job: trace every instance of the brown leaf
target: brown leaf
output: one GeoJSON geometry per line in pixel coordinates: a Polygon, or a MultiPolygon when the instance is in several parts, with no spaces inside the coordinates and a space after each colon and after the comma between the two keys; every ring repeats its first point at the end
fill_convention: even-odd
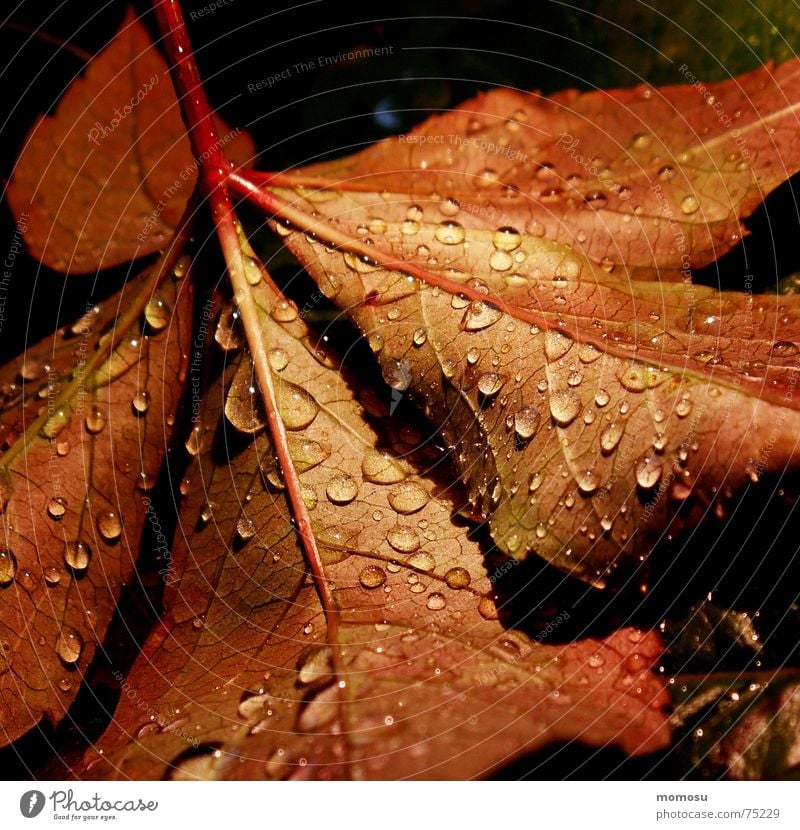
{"type": "MultiPolygon", "coordinates": [[[[164,249],[194,190],[197,170],[166,64],[151,42],[145,26],[129,11],[118,34],[107,48],[89,63],[84,76],[73,81],[52,116],[42,116],[31,130],[19,158],[7,194],[15,216],[26,214],[30,229],[25,238],[30,253],[55,270],[86,274],[164,249]]],[[[244,163],[253,157],[253,146],[248,134],[217,121],[219,139],[231,159],[244,163]]]]}
{"type": "Polygon", "coordinates": [[[172,256],[132,280],[100,306],[89,306],[81,319],[54,332],[0,370],[0,449],[0,508],[2,528],[0,543],[0,745],[14,740],[44,718],[58,722],[73,700],[98,644],[102,642],[122,586],[130,577],[138,554],[149,491],[159,474],[180,394],[191,325],[191,286],[178,278],[186,264],[172,256]]]}
{"type": "MultiPolygon", "coordinates": [[[[468,229],[511,226],[532,237],[545,237],[575,248],[606,268],[624,268],[631,277],[656,269],[662,279],[675,279],[709,263],[733,247],[746,232],[739,218],[748,216],[774,188],[800,168],[797,104],[800,94],[800,62],[793,60],[778,67],[766,66],[744,76],[719,83],[694,84],[656,89],[647,85],[631,89],[582,93],[567,91],[550,97],[504,89],[484,94],[452,111],[429,119],[406,135],[389,138],[349,158],[307,167],[285,178],[310,186],[332,186],[337,192],[337,203],[328,206],[354,224],[376,211],[375,193],[402,194],[426,209],[434,193],[458,203],[459,207],[446,207],[440,220],[454,219],[468,229]]],[[[393,197],[381,209],[394,207],[393,197]]]]}
{"type": "MultiPolygon", "coordinates": [[[[200,453],[187,486],[174,556],[175,580],[165,599],[171,610],[122,684],[124,693],[108,733],[87,756],[83,777],[186,778],[464,778],[483,775],[514,757],[555,740],[579,739],[596,747],[613,743],[634,754],[662,748],[669,739],[662,710],[667,694],[649,668],[660,652],[657,635],[625,629],[601,640],[588,639],[565,645],[547,644],[567,610],[536,636],[504,628],[480,549],[453,515],[449,492],[433,474],[420,472],[420,436],[386,418],[365,418],[364,406],[375,413],[376,399],[353,393],[358,385],[310,335],[291,304],[280,301],[264,281],[257,289],[280,411],[338,611],[326,621],[298,542],[246,354],[225,370],[226,399],[215,382],[202,402],[203,416],[186,446],[200,453]]],[[[243,345],[234,316],[224,314],[215,339],[227,349],[243,345]]]]}

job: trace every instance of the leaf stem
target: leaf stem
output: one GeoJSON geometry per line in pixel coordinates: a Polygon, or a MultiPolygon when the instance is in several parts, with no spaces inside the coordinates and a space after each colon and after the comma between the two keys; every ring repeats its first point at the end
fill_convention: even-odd
{"type": "Polygon", "coordinates": [[[228,187],[232,165],[226,158],[215,132],[211,109],[199,73],[178,0],[155,0],[154,6],[170,62],[170,66],[194,154],[198,162],[200,186],[206,193],[219,242],[221,246],[246,337],[257,380],[264,400],[269,430],[281,468],[298,535],[313,577],[328,624],[328,639],[333,651],[335,668],[342,678],[343,672],[340,648],[336,648],[339,612],[327,579],[307,508],[303,499],[301,487],[290,453],[285,426],[279,413],[268,355],[268,346],[251,286],[247,280],[239,234],[240,227],[231,200],[228,187]]]}

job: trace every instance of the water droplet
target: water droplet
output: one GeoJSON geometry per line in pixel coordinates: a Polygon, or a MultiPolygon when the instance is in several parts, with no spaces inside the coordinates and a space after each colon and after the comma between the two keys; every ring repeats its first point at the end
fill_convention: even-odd
{"type": "Polygon", "coordinates": [[[688,398],[681,398],[676,404],[676,412],[678,416],[682,418],[687,416],[691,413],[692,409],[692,401],[688,398]]]}
{"type": "Polygon", "coordinates": [[[442,222],[438,225],[435,231],[435,236],[437,240],[443,244],[451,245],[460,244],[464,241],[466,235],[463,226],[452,220],[442,222]]]}
{"type": "Polygon", "coordinates": [[[104,414],[98,406],[91,405],[85,417],[85,424],[87,431],[93,434],[97,434],[103,430],[106,424],[106,419],[104,414]]]}
{"type": "Polygon", "coordinates": [[[198,426],[192,427],[192,429],[185,443],[185,447],[187,451],[191,456],[195,456],[199,453],[202,446],[202,429],[198,426]]]}
{"type": "Polygon", "coordinates": [[[445,608],[447,603],[445,597],[440,593],[434,592],[429,595],[426,603],[426,607],[431,610],[441,610],[445,608]]]}
{"type": "Polygon", "coordinates": [[[528,440],[538,431],[541,421],[541,415],[539,409],[533,405],[529,405],[524,407],[513,416],[514,429],[517,436],[523,440],[528,440]]]}
{"type": "Polygon", "coordinates": [[[588,665],[592,668],[599,668],[605,664],[605,659],[600,653],[595,653],[590,656],[587,661],[588,665]]]}
{"type": "Polygon", "coordinates": [[[373,353],[379,353],[383,348],[384,344],[384,340],[383,336],[378,333],[371,333],[367,339],[368,344],[373,353]]]}
{"type": "Polygon", "coordinates": [[[452,589],[462,589],[468,587],[471,581],[470,573],[462,567],[453,567],[446,572],[444,577],[447,585],[452,589]]]}
{"type": "Polygon", "coordinates": [[[661,456],[654,452],[642,457],[637,461],[634,468],[636,480],[639,486],[645,489],[651,489],[657,484],[662,475],[664,462],[661,456]]]}
{"type": "Polygon", "coordinates": [[[569,390],[560,390],[555,392],[551,393],[549,401],[550,411],[554,421],[560,426],[565,427],[574,421],[581,409],[581,405],[579,397],[573,392],[569,390]]]}
{"type": "Polygon", "coordinates": [[[151,395],[146,390],[139,390],[134,396],[131,403],[133,412],[138,415],[144,415],[149,409],[151,402],[151,395]]]}
{"type": "Polygon", "coordinates": [[[604,208],[608,201],[608,197],[603,191],[593,191],[586,194],[584,201],[588,207],[598,210],[604,208]]]}
{"type": "Polygon", "coordinates": [[[373,483],[386,485],[399,483],[407,477],[407,473],[398,462],[388,454],[375,449],[368,449],[363,457],[361,468],[362,473],[367,480],[373,483]]]}
{"type": "Polygon", "coordinates": [[[420,540],[418,535],[413,528],[403,525],[397,525],[387,532],[387,540],[390,546],[397,551],[403,553],[412,553],[418,550],[420,546],[420,540]]]}
{"type": "Polygon", "coordinates": [[[600,476],[592,469],[587,469],[576,475],[576,483],[580,491],[587,495],[594,493],[598,488],[600,484],[600,476]]]}
{"type": "Polygon", "coordinates": [[[86,570],[91,560],[91,549],[87,544],[79,540],[75,541],[67,542],[65,546],[64,557],[66,564],[74,571],[80,572],[86,570]]]}
{"type": "Polygon", "coordinates": [[[280,348],[276,348],[269,351],[268,358],[271,369],[276,372],[280,372],[287,367],[289,361],[289,357],[286,351],[280,348]]]}
{"type": "Polygon", "coordinates": [[[294,321],[298,317],[296,308],[293,304],[285,300],[282,300],[276,303],[271,312],[271,315],[275,321],[282,323],[286,323],[294,321]]]}
{"type": "Polygon", "coordinates": [[[658,172],[658,177],[663,181],[669,181],[674,178],[675,172],[674,168],[669,165],[665,165],[660,168],[658,172]]]}
{"type": "Polygon", "coordinates": [[[573,344],[573,340],[559,332],[554,330],[546,330],[544,339],[545,354],[548,360],[552,362],[558,360],[568,353],[573,344]]]}
{"type": "Polygon", "coordinates": [[[624,423],[615,421],[606,425],[601,432],[600,437],[600,442],[601,448],[604,454],[612,453],[618,445],[624,432],[624,423]]]}
{"type": "Polygon", "coordinates": [[[56,567],[51,566],[44,569],[43,573],[46,584],[52,587],[57,585],[60,581],[62,576],[62,571],[56,567]]]}
{"type": "Polygon", "coordinates": [[[497,395],[505,383],[505,379],[500,374],[493,372],[488,372],[483,374],[479,377],[477,385],[479,391],[483,396],[488,398],[497,395]]]}
{"type": "Polygon", "coordinates": [[[250,518],[243,515],[238,520],[236,530],[240,539],[247,540],[253,537],[256,533],[256,526],[254,521],[250,518]]]}
{"type": "Polygon", "coordinates": [[[77,662],[80,657],[83,645],[83,641],[78,632],[71,628],[66,627],[61,630],[56,645],[56,652],[63,661],[68,664],[73,664],[77,662]]]}
{"type": "Polygon", "coordinates": [[[358,494],[359,487],[357,482],[348,474],[343,473],[333,476],[329,481],[326,488],[326,494],[329,500],[335,504],[347,504],[353,501],[358,494]]]}
{"type": "Polygon", "coordinates": [[[70,422],[70,414],[68,410],[64,409],[57,409],[50,414],[42,427],[42,434],[48,438],[56,438],[70,422]]]}
{"type": "Polygon", "coordinates": [[[489,265],[493,270],[502,272],[510,270],[514,263],[514,261],[510,254],[505,251],[499,250],[494,250],[489,257],[489,265]]]}
{"type": "Polygon", "coordinates": [[[387,578],[385,571],[377,565],[371,564],[362,569],[359,575],[359,581],[364,588],[371,589],[379,587],[385,583],[387,578]]]}
{"type": "Polygon", "coordinates": [[[513,251],[520,246],[522,239],[521,234],[514,228],[506,226],[500,228],[494,232],[492,240],[494,247],[499,251],[503,251],[508,252],[513,251]]]}
{"type": "Polygon", "coordinates": [[[788,357],[800,354],[800,347],[794,342],[784,340],[775,342],[771,348],[770,353],[772,357],[788,357]]]}
{"type": "Polygon", "coordinates": [[[696,196],[689,194],[682,199],[680,207],[682,212],[687,215],[690,215],[696,212],[700,208],[700,203],[696,196]]]}
{"type": "Polygon", "coordinates": [[[99,514],[96,521],[97,528],[99,533],[106,541],[111,542],[116,541],[121,536],[122,530],[122,526],[119,515],[113,511],[104,511],[99,514]]]}
{"type": "Polygon", "coordinates": [[[608,392],[603,389],[599,389],[595,395],[595,402],[597,406],[602,407],[606,406],[609,402],[610,398],[608,392]]]}
{"type": "Polygon", "coordinates": [[[319,412],[319,407],[313,396],[303,388],[287,381],[280,379],[276,386],[275,393],[279,412],[287,430],[298,430],[303,429],[310,425],[319,412]]]}
{"type": "Polygon", "coordinates": [[[67,504],[65,499],[59,496],[51,498],[48,503],[47,508],[48,515],[55,520],[59,520],[65,516],[67,504]]]}
{"type": "Polygon", "coordinates": [[[499,617],[498,609],[494,601],[488,597],[481,597],[481,598],[478,604],[478,611],[483,618],[489,620],[497,620],[499,617]]]}
{"type": "Polygon", "coordinates": [[[481,301],[475,301],[470,304],[465,313],[462,323],[462,328],[467,331],[477,331],[487,328],[495,323],[502,317],[502,313],[493,306],[481,301]]]}
{"type": "Polygon", "coordinates": [[[157,332],[162,330],[169,324],[172,314],[172,310],[166,301],[158,295],[153,295],[147,302],[144,310],[145,320],[152,329],[157,332]]]}
{"type": "Polygon", "coordinates": [[[300,668],[298,676],[300,683],[307,685],[323,680],[328,679],[333,673],[333,666],[332,653],[330,647],[325,647],[313,649],[304,660],[300,668]]]}
{"type": "Polygon", "coordinates": [[[16,559],[11,551],[6,548],[0,548],[0,586],[4,586],[13,582],[16,572],[17,563],[16,559]]]}
{"type": "Polygon", "coordinates": [[[427,333],[425,329],[419,326],[414,332],[412,336],[412,341],[414,345],[418,347],[423,346],[427,339],[427,333]]]}
{"type": "Polygon", "coordinates": [[[429,495],[422,486],[415,482],[407,482],[393,489],[388,496],[389,505],[398,513],[403,514],[412,514],[422,509],[429,502],[429,495]]]}

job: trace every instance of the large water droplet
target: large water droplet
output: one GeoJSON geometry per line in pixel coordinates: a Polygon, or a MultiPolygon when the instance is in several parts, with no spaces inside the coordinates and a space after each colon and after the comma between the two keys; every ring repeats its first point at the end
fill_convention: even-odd
{"type": "Polygon", "coordinates": [[[533,405],[529,405],[524,407],[513,416],[514,429],[517,436],[522,440],[528,440],[538,431],[541,421],[541,415],[539,409],[533,405]]]}
{"type": "Polygon", "coordinates": [[[639,486],[645,489],[650,489],[656,486],[662,475],[664,462],[663,457],[656,453],[652,452],[638,459],[634,468],[636,480],[639,486]]]}
{"type": "Polygon", "coordinates": [[[69,627],[64,627],[59,634],[56,646],[56,652],[63,661],[68,664],[73,664],[77,662],[80,657],[83,645],[82,639],[78,632],[69,627]]]}
{"type": "Polygon", "coordinates": [[[106,541],[111,542],[116,541],[121,536],[122,530],[122,526],[119,515],[113,511],[104,511],[99,514],[96,521],[97,529],[100,534],[106,541]]]}
{"type": "Polygon", "coordinates": [[[17,563],[13,554],[8,548],[0,548],[0,586],[4,586],[13,582],[16,572],[17,563]]]}
{"type": "Polygon", "coordinates": [[[560,332],[553,330],[546,330],[544,338],[545,355],[550,362],[561,359],[570,350],[573,344],[573,340],[560,332]]]}
{"type": "Polygon", "coordinates": [[[172,310],[167,302],[160,295],[153,295],[147,302],[145,306],[144,313],[146,321],[151,328],[157,332],[162,330],[169,324],[172,314],[172,310]]]}
{"type": "Polygon", "coordinates": [[[413,528],[402,525],[397,525],[387,532],[387,540],[390,546],[400,553],[412,553],[418,550],[420,546],[420,540],[418,534],[413,528]]]}
{"type": "Polygon", "coordinates": [[[399,483],[407,477],[407,473],[398,462],[388,454],[375,449],[368,449],[363,458],[361,467],[362,473],[367,480],[373,483],[386,485],[399,483]]]}
{"type": "Polygon", "coordinates": [[[498,309],[491,305],[482,301],[471,302],[464,315],[462,322],[462,328],[467,331],[477,331],[487,328],[497,322],[502,317],[502,313],[498,309]]]}
{"type": "Polygon", "coordinates": [[[468,587],[471,582],[471,577],[468,571],[462,567],[452,567],[445,574],[445,583],[452,589],[458,590],[468,587]]]}
{"type": "Polygon", "coordinates": [[[390,505],[397,513],[404,514],[411,514],[420,510],[427,504],[430,498],[428,494],[422,486],[415,482],[407,482],[396,487],[389,493],[388,500],[390,505]]]}
{"type": "Polygon", "coordinates": [[[479,391],[484,397],[489,398],[497,395],[504,384],[505,380],[503,376],[494,372],[488,372],[481,375],[478,380],[477,386],[479,391]]]}
{"type": "Polygon", "coordinates": [[[278,409],[287,430],[298,430],[303,429],[310,425],[320,410],[317,402],[311,394],[301,387],[282,379],[276,385],[275,393],[278,409]]]}
{"type": "Polygon", "coordinates": [[[624,432],[624,422],[616,422],[616,421],[606,425],[600,433],[600,443],[602,451],[606,454],[614,451],[618,445],[624,432]]]}
{"type": "Polygon", "coordinates": [[[136,392],[132,400],[131,404],[133,412],[138,415],[145,415],[149,408],[151,403],[151,394],[145,390],[141,390],[136,392]]]}
{"type": "Polygon", "coordinates": [[[326,494],[329,500],[335,504],[347,504],[353,501],[357,496],[359,487],[357,482],[348,474],[342,473],[334,476],[329,480],[326,489],[326,494]]]}
{"type": "Polygon", "coordinates": [[[87,544],[79,540],[71,542],[67,542],[65,546],[64,557],[66,564],[74,571],[80,572],[86,570],[91,560],[91,549],[87,544]]]}
{"type": "Polygon", "coordinates": [[[500,228],[494,232],[492,239],[493,244],[496,249],[500,251],[504,251],[508,252],[513,251],[520,246],[522,239],[521,234],[515,228],[506,226],[500,228]]]}
{"type": "Polygon", "coordinates": [[[581,403],[577,394],[569,390],[561,390],[551,393],[549,401],[550,410],[554,421],[560,426],[565,427],[574,421],[581,409],[581,403]]]}
{"type": "Polygon", "coordinates": [[[601,482],[600,477],[594,469],[587,469],[577,474],[576,479],[576,483],[580,491],[585,494],[589,495],[596,492],[601,482]]]}
{"type": "Polygon", "coordinates": [[[85,417],[85,424],[87,431],[93,434],[97,434],[105,428],[106,422],[105,414],[103,412],[97,405],[91,405],[89,408],[85,417]]]}
{"type": "Polygon", "coordinates": [[[451,220],[441,222],[435,230],[435,236],[438,241],[444,244],[450,245],[461,244],[465,238],[465,231],[462,225],[451,220]]]}
{"type": "Polygon", "coordinates": [[[214,336],[217,343],[223,351],[227,352],[240,349],[244,346],[246,339],[238,309],[231,306],[227,306],[221,312],[214,336]]]}
{"type": "Polygon", "coordinates": [[[379,587],[385,583],[387,578],[386,573],[381,567],[371,564],[362,569],[359,575],[359,580],[362,586],[368,589],[373,589],[379,587]]]}
{"type": "Polygon", "coordinates": [[[429,596],[426,603],[426,607],[431,610],[441,610],[445,608],[447,603],[445,597],[440,593],[436,592],[432,592],[429,596]]]}
{"type": "Polygon", "coordinates": [[[682,199],[680,206],[683,213],[687,215],[690,215],[696,212],[700,208],[700,203],[696,196],[689,194],[682,199]]]}

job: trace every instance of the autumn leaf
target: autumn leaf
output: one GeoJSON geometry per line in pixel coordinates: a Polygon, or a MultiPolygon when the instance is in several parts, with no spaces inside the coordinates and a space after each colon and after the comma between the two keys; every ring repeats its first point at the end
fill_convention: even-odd
{"type": "MultiPolygon", "coordinates": [[[[663,716],[666,691],[649,669],[661,650],[657,636],[628,628],[602,638],[552,645],[546,640],[569,615],[565,608],[540,633],[508,630],[500,620],[507,613],[488,574],[480,546],[454,516],[449,486],[426,468],[438,463],[412,428],[388,420],[379,403],[300,320],[297,310],[262,279],[255,291],[283,422],[336,609],[326,617],[303,557],[247,353],[230,358],[245,342],[236,313],[227,308],[216,327],[216,362],[225,359],[223,383],[214,377],[204,395],[201,417],[186,445],[198,457],[181,491],[186,494],[172,560],[175,572],[165,600],[170,609],[123,684],[124,693],[108,733],[87,755],[83,777],[148,778],[464,778],[482,776],[516,756],[554,741],[580,740],[595,746],[615,744],[633,755],[663,747],[669,736],[663,716]]],[[[250,283],[259,282],[258,264],[245,248],[250,283]]],[[[513,573],[504,578],[513,593],[513,573]]]]}
{"type": "MultiPolygon", "coordinates": [[[[795,463],[800,306],[794,297],[757,296],[685,284],[662,284],[624,278],[625,268],[648,265],[629,247],[621,271],[595,264],[580,249],[590,249],[596,213],[588,204],[576,205],[575,232],[585,227],[585,244],[547,239],[529,223],[545,203],[541,196],[503,214],[471,208],[496,204],[472,174],[470,194],[460,166],[488,165],[490,153],[465,140],[464,156],[447,167],[419,171],[418,142],[404,147],[402,136],[351,159],[274,177],[244,174],[236,179],[239,191],[280,216],[277,229],[326,294],[356,322],[377,355],[389,386],[416,399],[452,448],[477,516],[490,518],[494,541],[509,555],[522,559],[532,550],[562,568],[602,586],[621,564],[626,576],[662,541],[675,538],[709,514],[724,520],[732,499],[764,475],[779,475],[795,463]],[[275,192],[266,194],[255,186],[263,180],[275,192]]],[[[410,136],[443,135],[463,124],[464,111],[432,119],[410,136]]],[[[672,234],[650,240],[672,268],[672,234]]],[[[704,244],[695,233],[689,253],[704,257],[704,244]]],[[[646,143],[662,147],[665,140],[655,128],[646,143]]],[[[794,134],[786,127],[784,153],[789,159],[794,134]]],[[[728,147],[732,135],[723,132],[712,145],[728,147]]],[[[745,86],[763,83],[765,71],[742,82],[745,86]]],[[[690,92],[673,88],[664,94],[679,99],[690,92]]],[[[562,94],[579,112],[584,100],[562,94]]],[[[697,179],[697,194],[714,178],[697,179]]],[[[655,103],[655,123],[666,123],[655,103]]],[[[793,77],[790,66],[775,71],[793,77]]],[[[544,102],[532,111],[557,107],[544,102]]],[[[769,167],[766,152],[756,157],[769,167]]]]}
{"type": "MultiPolygon", "coordinates": [[[[165,61],[152,43],[143,23],[129,11],[118,33],[107,48],[89,63],[85,75],[72,83],[52,116],[42,116],[32,129],[18,159],[8,191],[8,202],[17,216],[25,214],[30,229],[24,238],[30,253],[55,270],[86,274],[162,250],[167,244],[194,190],[198,174],[165,61]]],[[[230,158],[245,164],[253,155],[253,145],[247,133],[227,127],[221,119],[214,119],[221,146],[225,146],[230,158]]]]}
{"type": "MultiPolygon", "coordinates": [[[[586,255],[592,262],[637,278],[656,270],[661,279],[678,279],[715,260],[736,245],[747,231],[740,222],[762,202],[765,196],[799,168],[797,100],[800,95],[800,64],[794,59],[775,69],[768,65],[734,80],[705,84],[684,67],[691,85],[584,92],[567,91],[550,97],[504,89],[488,92],[448,113],[430,118],[408,134],[386,139],[353,156],[276,176],[273,181],[314,188],[313,203],[324,201],[327,211],[378,241],[368,222],[372,216],[408,224],[399,228],[406,242],[428,243],[413,230],[419,220],[405,214],[411,204],[443,208],[436,222],[457,222],[466,232],[511,226],[527,237],[551,239],[586,255]],[[376,195],[381,193],[387,202],[378,209],[376,195]]],[[[517,271],[513,257],[499,272],[517,271]]]]}
{"type": "Polygon", "coordinates": [[[187,264],[177,248],[130,281],[121,290],[98,305],[90,304],[81,318],[49,335],[0,370],[2,456],[0,460],[0,508],[3,534],[0,543],[0,744],[15,740],[43,718],[57,723],[75,698],[83,676],[103,638],[123,586],[130,578],[137,558],[150,488],[154,488],[169,440],[184,377],[191,322],[192,289],[188,280],[181,280],[187,264]]]}

